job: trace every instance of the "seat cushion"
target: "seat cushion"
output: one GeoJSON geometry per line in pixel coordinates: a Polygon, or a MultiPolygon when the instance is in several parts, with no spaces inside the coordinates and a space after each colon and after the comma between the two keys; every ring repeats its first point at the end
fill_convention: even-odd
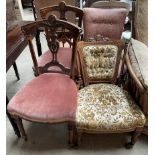
{"type": "MultiPolygon", "coordinates": [[[[71,67],[71,62],[72,52],[72,48],[66,48],[60,47],[57,54],[57,60],[66,67],[69,68],[71,67]]],[[[52,60],[52,52],[51,54],[50,50],[47,51],[41,55],[38,59],[38,66],[43,66],[52,60]]]]}
{"type": "Polygon", "coordinates": [[[76,114],[76,118],[77,128],[80,129],[91,131],[111,132],[128,131],[133,130],[137,127],[143,127],[145,123],[145,117],[141,110],[139,108],[128,93],[117,86],[112,84],[93,84],[86,87],[85,87],[78,92],[78,102],[76,114]]]}
{"type": "Polygon", "coordinates": [[[125,20],[128,13],[127,9],[123,8],[112,8],[108,9],[96,8],[84,8],[83,27],[84,25],[84,37],[85,39],[94,38],[99,34],[103,36],[104,37],[108,37],[114,39],[120,39],[123,31],[124,27],[125,20]]]}
{"type": "Polygon", "coordinates": [[[39,122],[61,122],[65,121],[74,120],[75,118],[75,113],[77,102],[77,90],[76,86],[74,82],[69,76],[61,74],[54,73],[52,74],[46,73],[37,77],[31,81],[19,90],[16,94],[10,101],[7,108],[9,112],[13,115],[17,115],[27,120],[29,120],[39,122]]]}

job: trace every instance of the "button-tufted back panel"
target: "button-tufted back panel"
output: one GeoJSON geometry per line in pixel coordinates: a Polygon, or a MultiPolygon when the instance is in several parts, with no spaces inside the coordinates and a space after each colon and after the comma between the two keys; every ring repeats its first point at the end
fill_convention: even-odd
{"type": "Polygon", "coordinates": [[[86,46],[84,47],[82,53],[83,51],[83,56],[86,67],[88,77],[91,79],[103,79],[108,80],[106,79],[111,79],[113,78],[115,69],[117,56],[118,48],[117,46],[113,45],[96,45],[94,46],[86,46]]]}
{"type": "Polygon", "coordinates": [[[102,35],[104,37],[106,37],[114,39],[120,39],[124,28],[125,19],[128,13],[128,10],[124,8],[108,8],[104,9],[98,8],[84,8],[84,15],[83,19],[84,31],[84,37],[85,39],[97,37],[95,36],[99,34],[102,35]]]}

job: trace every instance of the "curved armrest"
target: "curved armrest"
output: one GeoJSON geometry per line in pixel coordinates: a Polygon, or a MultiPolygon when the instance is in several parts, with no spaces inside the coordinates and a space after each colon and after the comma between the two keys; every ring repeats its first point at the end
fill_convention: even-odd
{"type": "Polygon", "coordinates": [[[131,63],[129,59],[129,57],[128,53],[126,53],[125,60],[127,67],[127,69],[131,77],[135,82],[140,91],[143,92],[145,91],[144,87],[141,83],[139,79],[137,77],[135,73],[132,68],[131,63]]]}

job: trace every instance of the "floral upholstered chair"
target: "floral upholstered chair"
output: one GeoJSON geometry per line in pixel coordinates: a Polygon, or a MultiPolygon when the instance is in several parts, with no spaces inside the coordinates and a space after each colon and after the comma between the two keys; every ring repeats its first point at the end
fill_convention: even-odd
{"type": "Polygon", "coordinates": [[[77,145],[78,143],[78,137],[82,132],[91,133],[113,133],[134,132],[130,142],[126,145],[128,148],[134,145],[138,137],[141,133],[143,129],[145,122],[145,116],[139,107],[127,91],[116,85],[117,78],[119,70],[120,61],[127,52],[127,48],[124,42],[117,40],[104,40],[106,41],[90,42],[79,42],[77,46],[77,50],[80,58],[80,62],[82,67],[82,75],[84,83],[84,87],[78,91],[78,99],[76,115],[76,128],[74,131],[74,144],[77,145]]]}
{"type": "MultiPolygon", "coordinates": [[[[27,141],[27,137],[22,123],[22,119],[34,122],[49,123],[62,123],[66,122],[70,124],[70,123],[74,122],[75,118],[75,114],[77,102],[77,87],[72,79],[74,75],[74,71],[73,69],[75,60],[76,44],[79,37],[80,32],[80,28],[65,21],[57,19],[54,15],[50,15],[48,19],[42,21],[34,22],[22,27],[22,30],[27,38],[29,45],[30,50],[36,72],[38,76],[29,82],[18,91],[8,104],[7,110],[15,120],[22,136],[27,141]],[[41,28],[40,27],[45,29],[46,34],[46,38],[49,49],[52,55],[51,61],[44,65],[38,68],[38,63],[34,51],[32,39],[32,35],[36,35],[37,31],[37,28],[41,28]],[[62,30],[67,30],[72,36],[72,42],[69,41],[69,44],[72,44],[72,48],[61,49],[59,46],[60,44],[59,39],[62,39],[57,35],[58,29],[64,31],[62,30]],[[59,56],[59,52],[68,52],[68,49],[72,51],[70,68],[65,64],[59,56]]],[[[67,38],[64,33],[63,37],[67,38]]]]}

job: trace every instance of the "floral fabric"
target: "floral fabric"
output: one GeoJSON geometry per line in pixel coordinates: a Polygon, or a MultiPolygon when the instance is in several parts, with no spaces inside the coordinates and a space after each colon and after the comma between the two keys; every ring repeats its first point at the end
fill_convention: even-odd
{"type": "Polygon", "coordinates": [[[85,46],[83,49],[83,55],[84,61],[86,65],[88,77],[92,79],[108,79],[113,77],[115,69],[117,55],[118,49],[118,47],[114,45],[94,45],[92,46],[85,46]]]}
{"type": "Polygon", "coordinates": [[[78,104],[77,108],[76,117],[77,128],[80,129],[92,130],[106,132],[110,132],[131,130],[136,128],[137,127],[143,127],[145,123],[145,117],[141,110],[139,108],[134,102],[130,95],[119,87],[115,85],[111,84],[92,84],[78,91],[78,104]]]}

